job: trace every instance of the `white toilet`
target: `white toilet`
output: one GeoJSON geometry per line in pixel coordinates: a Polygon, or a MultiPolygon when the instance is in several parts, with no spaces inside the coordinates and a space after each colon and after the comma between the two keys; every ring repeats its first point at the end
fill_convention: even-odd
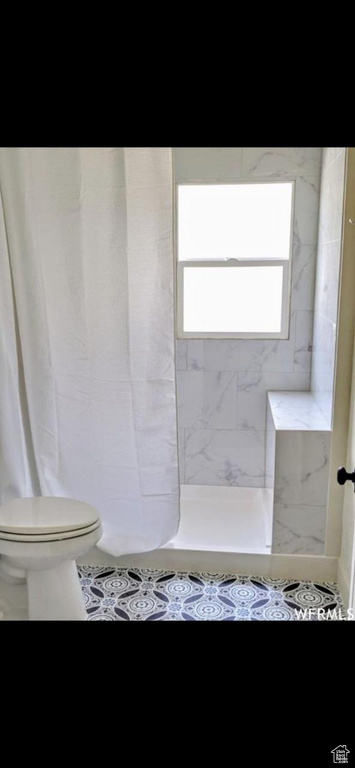
{"type": "Polygon", "coordinates": [[[75,559],[90,550],[102,536],[101,522],[97,510],[89,504],[67,498],[55,497],[33,497],[16,499],[0,507],[0,564],[4,571],[15,574],[17,569],[24,570],[27,580],[29,620],[85,620],[87,616],[84,605],[75,559]]]}

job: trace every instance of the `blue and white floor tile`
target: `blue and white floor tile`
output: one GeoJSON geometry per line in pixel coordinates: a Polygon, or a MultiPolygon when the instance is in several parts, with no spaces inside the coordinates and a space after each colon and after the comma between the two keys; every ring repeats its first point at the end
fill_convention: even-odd
{"type": "MultiPolygon", "coordinates": [[[[129,569],[82,565],[78,567],[87,612],[89,620],[136,621],[297,621],[296,611],[307,609],[324,609],[325,613],[345,614],[340,594],[335,584],[304,581],[266,578],[225,574],[191,573],[133,568],[129,569]]],[[[318,620],[316,610],[312,615],[312,620],[318,620]]]]}

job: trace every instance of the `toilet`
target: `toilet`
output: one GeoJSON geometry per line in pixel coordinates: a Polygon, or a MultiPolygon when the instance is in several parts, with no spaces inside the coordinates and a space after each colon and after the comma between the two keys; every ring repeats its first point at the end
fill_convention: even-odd
{"type": "Polygon", "coordinates": [[[0,507],[0,565],[2,570],[11,574],[19,574],[23,570],[27,581],[29,620],[86,620],[87,617],[75,561],[79,557],[91,549],[102,536],[101,521],[97,510],[89,504],[67,498],[55,497],[32,497],[16,499],[0,507]]]}

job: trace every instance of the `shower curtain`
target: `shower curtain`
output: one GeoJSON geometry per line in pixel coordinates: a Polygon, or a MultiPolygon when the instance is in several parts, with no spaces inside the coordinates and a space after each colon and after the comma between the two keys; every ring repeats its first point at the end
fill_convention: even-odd
{"type": "Polygon", "coordinates": [[[0,503],[26,496],[65,496],[95,505],[102,517],[104,534],[98,546],[112,555],[151,550],[167,542],[177,531],[179,517],[174,342],[172,223],[172,160],[170,148],[1,148],[0,159],[0,503]]]}

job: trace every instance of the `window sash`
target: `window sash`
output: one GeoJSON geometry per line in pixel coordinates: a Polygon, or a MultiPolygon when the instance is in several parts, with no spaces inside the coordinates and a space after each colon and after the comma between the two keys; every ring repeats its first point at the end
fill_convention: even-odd
{"type": "Polygon", "coordinates": [[[177,310],[177,336],[181,339],[191,338],[202,339],[224,338],[245,339],[256,339],[260,338],[279,339],[285,339],[289,338],[289,321],[291,260],[271,259],[263,259],[259,260],[251,259],[231,259],[224,261],[220,260],[196,261],[177,261],[177,298],[176,304],[177,310]],[[185,268],[215,268],[238,269],[238,267],[246,267],[250,268],[263,266],[264,267],[273,266],[280,266],[283,268],[282,281],[282,299],[281,322],[281,330],[275,333],[267,332],[202,332],[184,331],[183,326],[184,296],[184,272],[185,268]]]}
{"type": "Polygon", "coordinates": [[[178,236],[179,226],[179,216],[178,191],[180,187],[205,186],[241,186],[262,185],[269,186],[275,184],[292,184],[291,214],[289,240],[289,259],[291,262],[292,252],[294,221],[295,189],[295,178],[279,179],[274,179],[256,178],[254,179],[246,179],[235,181],[191,181],[177,182],[175,185],[175,221],[174,225],[176,249],[176,260],[180,262],[179,249],[180,245],[178,236]]]}

